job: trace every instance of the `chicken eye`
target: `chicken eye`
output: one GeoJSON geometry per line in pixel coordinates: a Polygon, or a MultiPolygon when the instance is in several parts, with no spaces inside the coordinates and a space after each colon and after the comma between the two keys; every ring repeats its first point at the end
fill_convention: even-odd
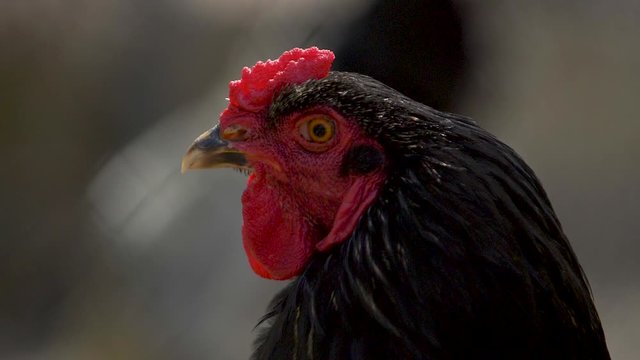
{"type": "Polygon", "coordinates": [[[302,136],[307,141],[320,144],[325,143],[332,139],[334,135],[334,122],[330,119],[328,117],[315,115],[304,120],[299,128],[302,136]]]}

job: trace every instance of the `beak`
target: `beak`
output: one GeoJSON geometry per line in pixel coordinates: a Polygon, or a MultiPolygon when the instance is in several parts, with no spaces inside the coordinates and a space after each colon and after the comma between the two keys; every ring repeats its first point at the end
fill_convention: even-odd
{"type": "Polygon", "coordinates": [[[250,169],[244,154],[230,147],[228,142],[220,138],[220,129],[218,124],[216,126],[202,134],[198,137],[188,149],[186,153],[182,158],[181,171],[183,173],[191,169],[219,168],[226,167],[245,169],[250,169]]]}

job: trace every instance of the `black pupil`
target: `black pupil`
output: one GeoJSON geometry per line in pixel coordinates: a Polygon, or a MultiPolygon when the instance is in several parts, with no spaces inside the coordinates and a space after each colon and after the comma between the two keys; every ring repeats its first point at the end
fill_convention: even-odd
{"type": "Polygon", "coordinates": [[[323,138],[325,135],[327,130],[326,129],[325,125],[321,124],[317,124],[313,126],[312,131],[315,136],[319,138],[323,138]]]}

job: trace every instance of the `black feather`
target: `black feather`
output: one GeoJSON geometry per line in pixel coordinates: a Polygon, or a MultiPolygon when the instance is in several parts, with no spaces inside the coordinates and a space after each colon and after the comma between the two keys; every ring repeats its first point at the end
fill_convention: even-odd
{"type": "MultiPolygon", "coordinates": [[[[292,112],[319,106],[330,106],[347,118],[355,121],[384,147],[387,177],[379,196],[362,218],[350,239],[326,253],[316,253],[303,273],[275,298],[261,328],[253,359],[609,359],[603,333],[586,278],[564,234],[545,193],[533,172],[512,150],[466,118],[437,111],[407,98],[375,80],[356,74],[333,72],[326,78],[282,89],[268,112],[272,123],[292,112]]],[[[354,150],[353,158],[378,159],[368,150],[354,150]]]]}

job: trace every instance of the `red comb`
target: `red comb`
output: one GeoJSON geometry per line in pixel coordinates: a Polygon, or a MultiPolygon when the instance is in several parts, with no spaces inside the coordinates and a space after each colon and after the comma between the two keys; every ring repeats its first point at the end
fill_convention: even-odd
{"type": "Polygon", "coordinates": [[[328,74],[335,56],[331,50],[321,50],[316,47],[305,49],[295,48],[285,52],[276,60],[260,61],[251,68],[243,67],[242,76],[240,80],[231,81],[229,85],[229,92],[230,108],[235,107],[247,111],[255,112],[261,110],[271,102],[275,92],[281,89],[284,85],[301,83],[307,80],[324,78],[328,74]]]}

